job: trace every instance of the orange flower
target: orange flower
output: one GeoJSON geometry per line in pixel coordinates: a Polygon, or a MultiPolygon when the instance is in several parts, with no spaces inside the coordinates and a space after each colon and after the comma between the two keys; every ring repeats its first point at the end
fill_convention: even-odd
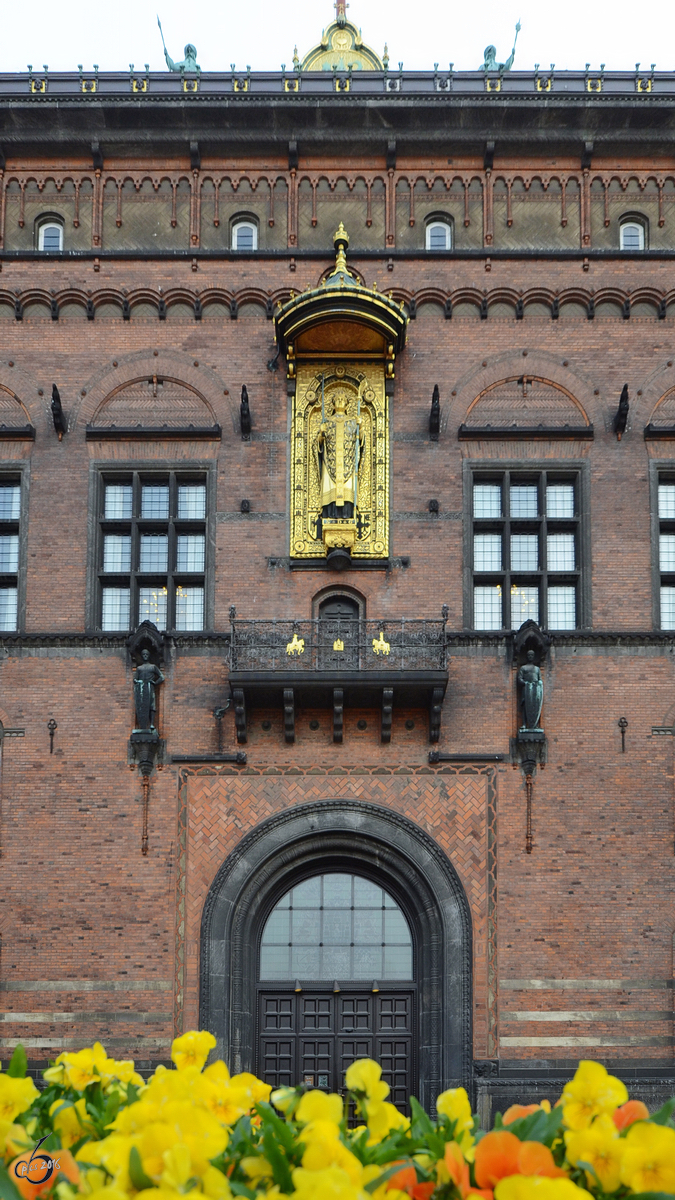
{"type": "Polygon", "coordinates": [[[423,1182],[416,1185],[410,1194],[413,1200],[430,1200],[436,1186],[434,1182],[423,1182]]]}
{"type": "Polygon", "coordinates": [[[493,1200],[493,1193],[492,1189],[480,1189],[470,1188],[467,1194],[467,1200],[471,1200],[472,1197],[479,1197],[483,1200],[493,1200]]]}
{"type": "Polygon", "coordinates": [[[513,1134],[504,1130],[498,1130],[489,1133],[477,1143],[475,1151],[475,1176],[479,1187],[494,1187],[499,1180],[505,1177],[519,1173],[518,1156],[523,1143],[513,1134]]]}
{"type": "Polygon", "coordinates": [[[417,1176],[414,1167],[410,1166],[405,1166],[390,1178],[387,1185],[387,1190],[397,1189],[402,1191],[406,1191],[410,1195],[412,1194],[411,1190],[417,1183],[417,1176]]]}
{"type": "Polygon", "coordinates": [[[550,1178],[563,1177],[567,1178],[567,1172],[563,1169],[556,1166],[550,1149],[541,1143],[533,1141],[522,1142],[518,1157],[518,1173],[527,1176],[545,1176],[550,1178]]]}
{"type": "Polygon", "coordinates": [[[649,1111],[646,1105],[642,1102],[638,1100],[630,1100],[617,1108],[612,1114],[613,1123],[620,1132],[628,1127],[635,1122],[649,1119],[649,1111]]]}
{"type": "Polygon", "coordinates": [[[503,1123],[506,1125],[530,1115],[540,1107],[537,1104],[525,1105],[514,1104],[507,1109],[503,1116],[503,1123]]]}
{"type": "Polygon", "coordinates": [[[60,1174],[72,1183],[78,1184],[80,1180],[79,1169],[69,1150],[63,1149],[33,1156],[31,1161],[31,1154],[27,1153],[14,1160],[8,1167],[10,1178],[24,1200],[33,1200],[51,1189],[60,1174]]]}
{"type": "Polygon", "coordinates": [[[550,1111],[550,1105],[546,1102],[543,1104],[537,1104],[523,1105],[515,1104],[509,1107],[504,1114],[502,1119],[504,1124],[507,1125],[519,1119],[524,1118],[541,1109],[545,1111],[550,1111]]]}
{"type": "Polygon", "coordinates": [[[456,1185],[462,1197],[465,1198],[470,1189],[469,1167],[465,1160],[461,1149],[456,1142],[447,1142],[445,1148],[444,1161],[452,1182],[456,1185]]]}

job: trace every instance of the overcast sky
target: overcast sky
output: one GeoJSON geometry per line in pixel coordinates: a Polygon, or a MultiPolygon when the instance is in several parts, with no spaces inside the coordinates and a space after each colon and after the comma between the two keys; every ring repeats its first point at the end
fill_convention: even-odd
{"type": "MultiPolygon", "coordinates": [[[[330,0],[247,0],[243,3],[204,0],[192,5],[176,0],[119,0],[106,5],[85,0],[34,0],[29,6],[4,0],[0,71],[25,71],[28,63],[39,69],[75,70],[81,62],[87,70],[96,62],[102,70],[126,70],[132,61],[137,68],[148,62],[153,70],[163,69],[164,62],[156,15],[159,10],[170,55],[178,61],[186,41],[195,42],[202,70],[229,70],[230,64],[268,70],[291,65],[295,42],[301,56],[315,43],[335,12],[330,0]]],[[[482,0],[481,4],[446,0],[352,0],[347,16],[361,27],[364,40],[381,54],[386,40],[392,66],[403,60],[404,69],[432,69],[435,61],[446,67],[451,60],[457,69],[474,69],[481,64],[485,45],[494,41],[501,62],[510,54],[517,19],[522,21],[514,69],[532,69],[535,63],[561,68],[607,65],[607,69],[634,69],[638,59],[643,69],[655,61],[658,70],[675,70],[675,4],[661,0],[637,9],[633,0],[565,0],[564,5],[550,0],[482,0]]]]}

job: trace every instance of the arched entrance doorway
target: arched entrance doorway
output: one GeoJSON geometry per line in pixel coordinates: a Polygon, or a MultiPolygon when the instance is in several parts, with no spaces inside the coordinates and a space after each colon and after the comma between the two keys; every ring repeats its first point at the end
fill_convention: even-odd
{"type": "Polygon", "coordinates": [[[375,1058],[381,1065],[393,1102],[404,1110],[415,1080],[416,989],[413,974],[413,938],[405,915],[394,899],[377,883],[361,875],[338,872],[311,876],[292,887],[274,906],[263,927],[260,951],[257,1006],[258,1018],[256,1073],[273,1087],[302,1083],[332,1091],[340,1091],[347,1066],[359,1057],[375,1058]]]}
{"type": "MultiPolygon", "coordinates": [[[[344,1058],[386,1055],[385,1036],[401,1032],[401,1056],[384,1063],[397,1090],[410,1092],[428,1106],[444,1088],[471,1083],[471,919],[466,895],[449,859],[428,834],[400,814],[375,805],[345,799],[300,805],[269,818],[246,835],[219,870],[205,902],[202,926],[200,1021],[217,1038],[217,1050],[233,1071],[256,1070],[285,1073],[296,1083],[306,1076],[329,1076],[328,1087],[337,1086],[344,1058]],[[401,976],[394,978],[318,978],[337,965],[337,951],[343,954],[343,969],[358,973],[375,965],[374,957],[358,959],[355,930],[371,918],[380,921],[379,971],[384,977],[396,957],[401,976]],[[323,1061],[318,1044],[311,1067],[302,1013],[310,1012],[303,999],[314,1004],[315,1019],[331,1026],[314,1030],[327,1044],[323,1061]],[[349,923],[349,945],[334,943],[334,952],[316,943],[329,921],[349,923]],[[291,934],[290,908],[296,896],[309,900],[304,906],[308,943],[291,934]],[[403,1018],[406,1028],[385,1030],[382,1023],[400,1018],[377,1007],[380,994],[391,1005],[407,1005],[403,1018]],[[327,896],[350,893],[350,904],[341,907],[342,917],[325,919],[327,896]],[[280,1019],[285,1006],[287,1028],[270,1029],[268,1017],[275,1007],[280,1019]],[[306,952],[307,976],[295,976],[301,949],[306,952]],[[288,920],[290,945],[283,946],[282,924],[288,920]],[[399,1062],[406,1075],[396,1078],[399,1062]],[[364,904],[378,895],[381,903],[364,904]]],[[[375,954],[377,938],[364,944],[375,954]]],[[[388,1036],[394,1052],[397,1038],[388,1036]]]]}

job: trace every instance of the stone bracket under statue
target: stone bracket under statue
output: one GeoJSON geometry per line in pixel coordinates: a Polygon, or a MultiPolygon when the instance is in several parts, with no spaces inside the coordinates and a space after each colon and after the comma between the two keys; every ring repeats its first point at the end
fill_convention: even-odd
{"type": "Polygon", "coordinates": [[[164,653],[164,637],[152,623],[145,620],[128,640],[128,650],[135,669],[132,684],[134,707],[134,727],[130,735],[128,747],[128,757],[129,765],[138,767],[144,779],[150,775],[155,767],[164,761],[164,742],[156,728],[157,688],[165,681],[159,665],[164,653]]]}

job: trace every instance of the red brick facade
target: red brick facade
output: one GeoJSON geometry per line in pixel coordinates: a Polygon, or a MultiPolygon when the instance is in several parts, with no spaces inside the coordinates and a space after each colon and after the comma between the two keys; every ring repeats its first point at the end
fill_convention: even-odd
{"type": "MultiPolygon", "coordinates": [[[[432,261],[415,245],[402,195],[412,171],[435,171],[433,158],[398,158],[395,245],[350,255],[351,266],[413,309],[391,403],[391,559],[387,570],[351,571],[337,579],[321,570],[291,570],[288,557],[289,404],[283,359],[273,372],[274,328],[264,305],[315,285],[332,260],[332,231],[340,219],[354,232],[364,216],[329,193],[319,215],[322,255],[307,256],[317,227],[306,221],[289,250],[286,203],[278,205],[267,251],[244,258],[182,255],[170,258],[106,256],[105,230],[100,252],[41,259],[16,243],[15,201],[8,204],[0,287],[0,384],[21,402],[36,438],[0,436],[1,471],[9,475],[22,465],[26,527],[21,545],[19,631],[2,635],[2,893],[0,900],[3,1055],[21,1038],[36,1062],[99,1037],[119,1057],[166,1058],[173,1031],[194,1027],[198,1019],[202,912],[216,873],[244,835],[278,811],[312,801],[359,800],[405,815],[450,858],[466,894],[472,920],[473,1058],[498,1062],[502,1073],[530,1063],[541,1087],[554,1069],[581,1056],[595,1056],[655,1078],[673,1074],[674,640],[655,620],[654,465],[674,468],[673,440],[642,437],[659,401],[675,384],[673,258],[591,254],[606,236],[591,193],[593,244],[576,236],[577,253],[498,256],[508,234],[497,203],[481,207],[481,187],[494,184],[475,155],[460,166],[479,189],[468,227],[457,210],[457,255],[432,261]],[[397,706],[390,745],[381,744],[378,710],[347,709],[343,745],[334,744],[329,710],[297,712],[295,745],[285,745],[280,709],[250,711],[245,765],[181,766],[170,755],[215,753],[218,739],[213,712],[227,697],[228,608],[247,619],[308,619],[316,593],[339,582],[360,593],[369,618],[437,618],[448,605],[449,683],[443,707],[441,753],[476,756],[474,763],[430,764],[427,715],[397,706]],[[141,856],[142,791],[139,770],[129,768],[133,671],[124,636],[97,630],[92,545],[94,478],[102,469],[166,467],[215,468],[213,627],[202,635],[167,635],[158,718],[165,763],[151,775],[148,856],[141,856]],[[519,724],[512,634],[475,632],[466,598],[467,467],[574,467],[587,470],[588,502],[582,518],[591,549],[583,586],[590,617],[583,630],[555,635],[542,665],[548,761],[533,777],[533,853],[526,854],[526,783],[509,747],[519,724]],[[221,440],[86,438],[99,406],[118,386],[155,375],[179,380],[201,394],[223,430],[221,440]],[[522,374],[542,378],[571,395],[594,437],[457,438],[471,404],[487,387],[522,374]],[[48,407],[53,382],[59,387],[69,431],[58,441],[48,407]],[[628,429],[618,441],[612,423],[624,382],[631,396],[628,429]],[[428,439],[429,404],[438,382],[443,416],[438,442],[428,439]],[[250,441],[239,434],[241,384],[248,387],[253,421],[250,441]],[[460,252],[461,229],[476,231],[476,256],[460,252]],[[197,290],[204,306],[200,322],[191,311],[197,290]],[[122,318],[123,299],[131,298],[131,320],[122,318]],[[51,754],[47,721],[57,721],[51,754]],[[623,752],[619,718],[628,720],[623,752]],[[87,298],[98,311],[87,321],[87,298]]],[[[23,178],[53,165],[8,156],[5,175],[23,178]]],[[[185,162],[136,159],[134,171],[185,173],[185,162]]],[[[223,751],[238,749],[231,708],[222,721],[223,751]]],[[[352,173],[383,172],[380,160],[351,160],[352,173]]],[[[303,164],[312,173],[346,169],[328,159],[303,164]]],[[[626,159],[604,157],[602,171],[627,173],[626,159]]],[[[281,158],[275,171],[285,188],[296,186],[281,158]]],[[[57,154],[59,171],[87,169],[57,154]]],[[[636,180],[653,165],[637,161],[629,169],[636,180]]],[[[122,175],[128,164],[111,158],[105,168],[122,175]]],[[[202,159],[203,178],[223,164],[202,159]]],[[[529,159],[527,173],[553,169],[529,159]]]]}

